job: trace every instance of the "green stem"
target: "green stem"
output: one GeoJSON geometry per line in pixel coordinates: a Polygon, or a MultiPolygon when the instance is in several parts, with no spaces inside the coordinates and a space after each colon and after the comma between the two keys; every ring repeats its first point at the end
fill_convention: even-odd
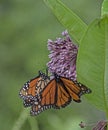
{"type": "Polygon", "coordinates": [[[18,119],[17,120],[14,124],[12,130],[20,130],[22,126],[28,117],[29,113],[29,109],[24,109],[21,113],[18,119]]]}
{"type": "Polygon", "coordinates": [[[33,117],[30,117],[28,118],[31,128],[30,130],[39,130],[38,124],[37,120],[33,117]]]}

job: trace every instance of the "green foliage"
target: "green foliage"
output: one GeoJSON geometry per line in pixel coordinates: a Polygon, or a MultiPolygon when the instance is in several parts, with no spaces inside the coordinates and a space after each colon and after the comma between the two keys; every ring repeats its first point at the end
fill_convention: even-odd
{"type": "Polygon", "coordinates": [[[87,28],[87,26],[74,12],[67,7],[61,2],[58,0],[44,0],[46,4],[50,7],[60,22],[64,25],[66,29],[68,29],[70,33],[71,34],[73,39],[74,39],[78,44],[82,36],[85,32],[87,28]]]}
{"type": "Polygon", "coordinates": [[[99,108],[106,112],[108,111],[108,79],[107,81],[108,75],[108,36],[108,17],[104,17],[103,19],[96,20],[91,24],[89,26],[86,33],[85,34],[81,41],[79,48],[78,58],[77,63],[77,71],[79,80],[80,80],[86,84],[92,89],[92,93],[91,96],[88,97],[90,101],[94,104],[99,108]]]}

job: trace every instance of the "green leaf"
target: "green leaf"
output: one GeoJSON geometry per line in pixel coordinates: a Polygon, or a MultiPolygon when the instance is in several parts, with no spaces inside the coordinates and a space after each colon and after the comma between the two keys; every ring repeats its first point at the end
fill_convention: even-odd
{"type": "Polygon", "coordinates": [[[102,4],[102,16],[107,15],[108,15],[108,0],[104,0],[102,4]]]}
{"type": "Polygon", "coordinates": [[[85,35],[81,41],[78,54],[77,65],[77,72],[79,81],[80,81],[92,89],[92,93],[89,95],[87,95],[87,97],[94,105],[103,110],[107,110],[108,112],[108,17],[105,17],[100,20],[96,20],[89,26],[87,31],[85,35]]]}
{"type": "Polygon", "coordinates": [[[64,26],[67,30],[68,28],[69,33],[71,34],[73,39],[74,39],[78,44],[82,36],[85,32],[87,28],[87,26],[77,15],[59,0],[44,0],[46,4],[50,7],[57,18],[64,26]]]}

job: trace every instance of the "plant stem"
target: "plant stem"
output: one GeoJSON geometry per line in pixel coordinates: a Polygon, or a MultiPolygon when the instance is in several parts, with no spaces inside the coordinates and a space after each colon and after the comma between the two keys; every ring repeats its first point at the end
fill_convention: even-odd
{"type": "Polygon", "coordinates": [[[28,117],[29,113],[29,109],[24,109],[21,113],[18,119],[17,120],[14,124],[12,130],[20,130],[22,126],[28,117]]]}

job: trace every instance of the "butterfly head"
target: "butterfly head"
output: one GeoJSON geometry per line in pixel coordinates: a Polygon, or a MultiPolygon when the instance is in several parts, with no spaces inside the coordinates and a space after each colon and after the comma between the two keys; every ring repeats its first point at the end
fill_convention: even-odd
{"type": "Polygon", "coordinates": [[[60,76],[56,73],[53,73],[53,75],[57,82],[58,81],[60,80],[60,76]]]}

